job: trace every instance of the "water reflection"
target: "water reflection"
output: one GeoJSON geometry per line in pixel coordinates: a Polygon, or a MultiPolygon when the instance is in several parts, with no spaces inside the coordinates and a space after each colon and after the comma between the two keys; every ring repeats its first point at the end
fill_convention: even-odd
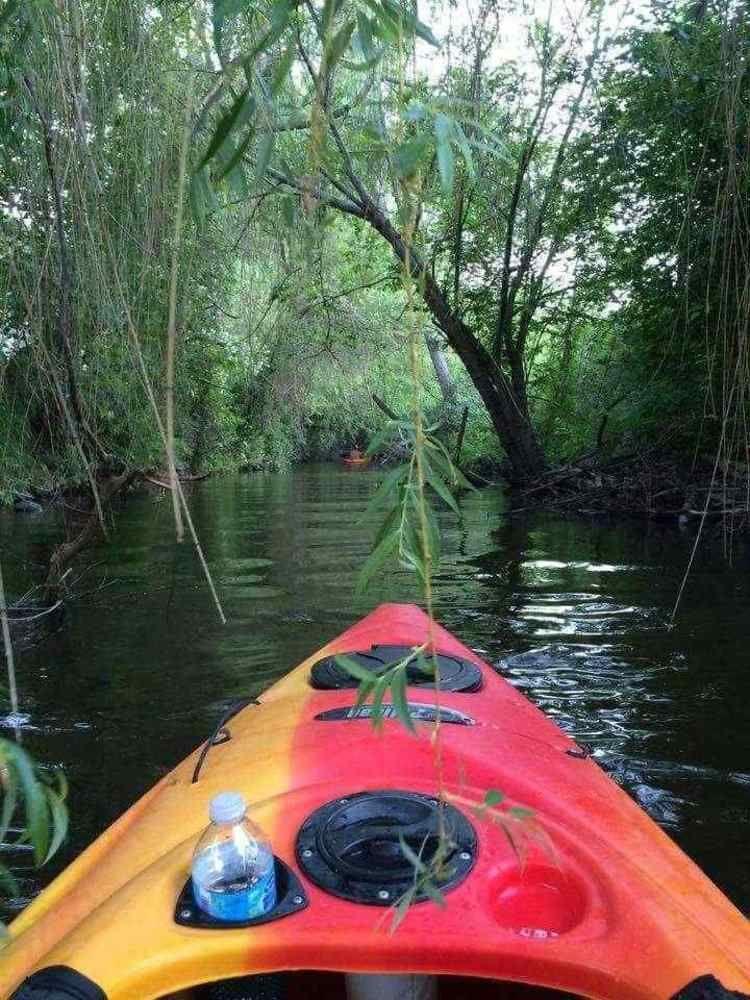
{"type": "MultiPolygon", "coordinates": [[[[98,552],[85,597],[72,608],[62,631],[18,658],[23,711],[31,717],[25,741],[40,758],[64,765],[72,786],[73,835],[58,865],[68,861],[136,797],[196,744],[230,701],[254,694],[382,600],[421,600],[413,577],[395,567],[381,574],[364,597],[355,596],[355,580],[377,525],[363,513],[379,474],[308,466],[294,474],[221,477],[193,487],[190,504],[229,619],[220,626],[190,547],[172,542],[170,505],[150,495],[129,500],[118,516],[116,537],[98,552]]],[[[565,520],[544,514],[505,520],[503,491],[491,489],[463,496],[460,516],[443,511],[444,558],[435,581],[436,615],[593,752],[601,764],[677,839],[738,904],[750,910],[750,881],[746,845],[750,819],[750,739],[746,637],[750,592],[746,562],[727,569],[718,552],[700,551],[677,625],[668,620],[692,539],[667,526],[636,522],[565,520]]],[[[19,595],[37,578],[60,529],[54,511],[28,522],[0,511],[0,534],[7,588],[19,595]]],[[[25,882],[30,896],[41,884],[35,874],[25,882]]]]}

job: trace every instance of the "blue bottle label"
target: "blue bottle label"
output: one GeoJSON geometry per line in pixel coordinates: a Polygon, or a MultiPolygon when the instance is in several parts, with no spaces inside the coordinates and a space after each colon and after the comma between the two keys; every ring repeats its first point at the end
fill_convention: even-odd
{"type": "Polygon", "coordinates": [[[266,873],[249,879],[235,880],[220,878],[206,886],[200,886],[194,878],[192,882],[194,895],[197,903],[204,912],[218,920],[225,921],[246,921],[262,915],[274,907],[276,900],[276,891],[274,866],[272,864],[266,873]]]}

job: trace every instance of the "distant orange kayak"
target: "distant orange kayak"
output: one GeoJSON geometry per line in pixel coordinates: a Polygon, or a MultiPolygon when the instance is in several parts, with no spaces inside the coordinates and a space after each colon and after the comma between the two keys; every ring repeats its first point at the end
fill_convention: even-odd
{"type": "Polygon", "coordinates": [[[370,457],[366,456],[357,457],[345,456],[341,460],[344,465],[350,467],[364,467],[370,464],[370,457]]]}
{"type": "Polygon", "coordinates": [[[750,992],[750,928],[739,911],[578,745],[475,654],[412,605],[382,605],[222,724],[217,733],[135,804],[35,900],[10,926],[11,941],[0,954],[0,996],[26,1000],[140,1000],[224,997],[354,1000],[402,996],[462,1000],[563,1000],[562,994],[606,1000],[731,999],[750,992]],[[230,789],[240,791],[268,835],[277,859],[278,906],[254,925],[215,925],[199,914],[189,888],[191,855],[215,793],[230,789]],[[439,685],[414,661],[407,665],[405,701],[385,701],[382,727],[372,727],[370,706],[356,706],[355,681],[335,657],[344,652],[373,675],[409,658],[414,647],[431,641],[437,657],[439,685]],[[427,866],[436,851],[442,854],[431,883],[415,875],[414,859],[427,866]],[[414,900],[391,933],[392,908],[411,891],[414,900]],[[396,715],[408,711],[417,732],[411,733],[396,715]],[[435,721],[439,716],[441,756],[436,764],[435,721]]]}

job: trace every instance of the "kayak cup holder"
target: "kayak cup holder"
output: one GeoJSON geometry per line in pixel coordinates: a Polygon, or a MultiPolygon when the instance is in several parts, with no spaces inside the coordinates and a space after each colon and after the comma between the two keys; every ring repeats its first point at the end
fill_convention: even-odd
{"type": "Polygon", "coordinates": [[[582,921],[587,908],[585,889],[577,876],[550,864],[531,863],[524,867],[519,866],[504,872],[490,880],[489,907],[496,922],[505,929],[532,940],[544,940],[553,939],[570,931],[582,921]]]}
{"type": "Polygon", "coordinates": [[[308,906],[308,898],[299,879],[292,869],[279,858],[274,856],[277,897],[275,905],[268,911],[250,919],[241,921],[220,920],[201,910],[195,899],[192,885],[192,881],[189,877],[178,897],[174,913],[174,919],[177,924],[186,927],[202,929],[223,930],[260,925],[280,919],[304,909],[308,906]]]}

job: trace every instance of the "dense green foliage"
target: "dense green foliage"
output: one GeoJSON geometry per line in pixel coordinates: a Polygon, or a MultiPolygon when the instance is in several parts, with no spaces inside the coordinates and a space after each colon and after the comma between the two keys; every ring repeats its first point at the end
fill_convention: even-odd
{"type": "Polygon", "coordinates": [[[0,439],[3,500],[24,488],[50,488],[116,471],[164,467],[164,446],[147,392],[163,407],[170,273],[176,267],[176,461],[192,469],[278,466],[362,446],[385,422],[373,392],[404,418],[414,404],[407,364],[403,258],[408,243],[422,356],[421,405],[451,448],[463,406],[470,407],[464,461],[508,459],[508,470],[522,478],[593,448],[604,454],[653,445],[739,457],[747,415],[747,13],[738,2],[666,3],[619,23],[616,5],[583,1],[563,17],[504,0],[477,2],[455,19],[439,7],[428,26],[392,0],[344,0],[323,5],[229,0],[160,7],[138,0],[113,5],[94,0],[4,2],[0,43],[0,296],[0,439]],[[175,232],[180,153],[187,122],[189,211],[175,232]]]}

